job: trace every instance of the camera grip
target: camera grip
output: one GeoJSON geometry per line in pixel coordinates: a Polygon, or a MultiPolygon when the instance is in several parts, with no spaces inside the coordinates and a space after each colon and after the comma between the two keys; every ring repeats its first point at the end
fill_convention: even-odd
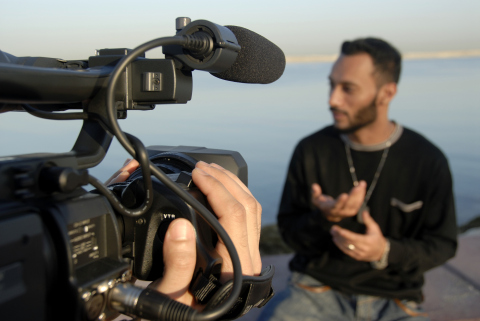
{"type": "MultiPolygon", "coordinates": [[[[263,270],[259,276],[243,276],[242,288],[241,293],[237,300],[236,304],[232,307],[228,313],[222,316],[219,320],[231,320],[239,318],[248,312],[254,307],[261,308],[273,297],[275,293],[272,287],[272,281],[275,271],[274,265],[270,265],[263,270]]],[[[233,280],[230,280],[220,288],[216,288],[215,293],[211,299],[206,305],[204,311],[210,310],[220,305],[229,296],[233,286],[233,280]]]]}

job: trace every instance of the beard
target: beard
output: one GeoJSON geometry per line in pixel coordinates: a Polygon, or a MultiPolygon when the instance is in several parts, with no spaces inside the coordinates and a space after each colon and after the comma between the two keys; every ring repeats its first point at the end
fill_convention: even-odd
{"type": "Polygon", "coordinates": [[[349,121],[349,126],[344,128],[339,128],[335,123],[335,127],[339,132],[347,134],[353,133],[362,128],[372,123],[376,120],[377,116],[377,112],[376,103],[377,95],[376,95],[369,104],[363,107],[350,117],[347,113],[335,107],[330,107],[330,110],[343,113],[348,117],[349,121]]]}

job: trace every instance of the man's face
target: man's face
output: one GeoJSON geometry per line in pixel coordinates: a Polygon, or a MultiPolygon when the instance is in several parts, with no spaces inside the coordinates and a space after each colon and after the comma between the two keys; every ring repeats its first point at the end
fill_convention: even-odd
{"type": "Polygon", "coordinates": [[[376,121],[377,117],[377,110],[376,101],[378,90],[376,79],[374,74],[375,70],[372,58],[367,54],[363,53],[349,56],[341,55],[334,65],[329,77],[330,83],[330,96],[329,103],[334,119],[334,126],[341,131],[349,133],[355,131],[376,121]]]}

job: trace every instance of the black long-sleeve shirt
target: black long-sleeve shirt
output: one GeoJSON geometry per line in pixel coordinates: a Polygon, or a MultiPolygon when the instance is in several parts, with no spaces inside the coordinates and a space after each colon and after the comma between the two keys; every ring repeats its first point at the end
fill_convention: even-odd
{"type": "MultiPolygon", "coordinates": [[[[342,193],[348,193],[353,186],[346,155],[344,141],[333,127],[329,126],[301,140],[295,149],[288,171],[278,216],[278,225],[283,238],[297,253],[290,263],[291,270],[303,272],[336,289],[353,294],[366,294],[394,298],[422,301],[423,273],[454,256],[457,244],[456,233],[457,229],[451,176],[447,160],[440,150],[418,133],[402,127],[401,135],[391,146],[383,169],[368,204],[371,215],[391,244],[387,267],[382,270],[373,269],[369,262],[357,261],[341,252],[333,242],[329,231],[332,225],[311,202],[311,185],[317,182],[322,188],[322,192],[335,198],[342,193]]],[[[358,179],[366,181],[368,190],[384,150],[368,151],[355,150],[353,145],[351,152],[358,179]]],[[[352,217],[334,224],[358,233],[365,233],[365,226],[352,217]]]]}

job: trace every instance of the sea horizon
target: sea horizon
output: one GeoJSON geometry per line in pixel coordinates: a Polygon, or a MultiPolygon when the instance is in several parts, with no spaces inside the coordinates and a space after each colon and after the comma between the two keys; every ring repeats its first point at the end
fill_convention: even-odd
{"type": "MultiPolygon", "coordinates": [[[[476,57],[480,57],[480,49],[469,49],[467,50],[459,50],[437,51],[418,51],[402,53],[402,59],[405,60],[434,59],[448,59],[455,58],[476,57]]],[[[333,62],[338,58],[338,54],[326,54],[324,55],[286,55],[286,63],[300,63],[333,62]]]]}

